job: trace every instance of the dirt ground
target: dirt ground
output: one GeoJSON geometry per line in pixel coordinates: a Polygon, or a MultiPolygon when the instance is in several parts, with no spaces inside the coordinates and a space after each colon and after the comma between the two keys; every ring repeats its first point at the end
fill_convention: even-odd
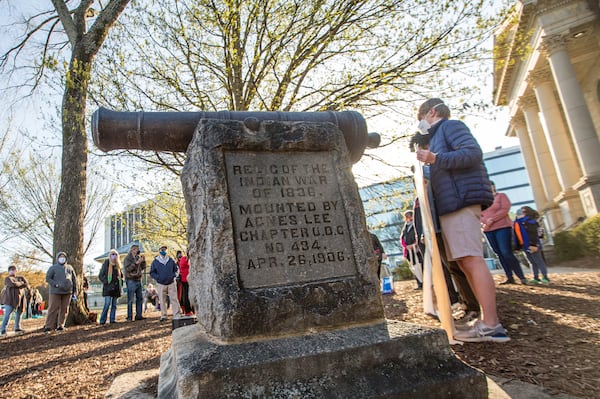
{"type": "MultiPolygon", "coordinates": [[[[580,272],[573,274],[553,274],[550,268],[551,286],[502,285],[497,288],[499,314],[512,339],[509,343],[475,343],[452,346],[457,356],[467,363],[490,375],[523,381],[544,386],[550,393],[565,393],[583,398],[600,398],[600,305],[600,267],[597,272],[580,272]]],[[[22,325],[29,332],[20,336],[10,335],[0,341],[0,398],[23,399],[44,398],[102,398],[116,376],[127,372],[158,369],[161,355],[171,344],[170,323],[159,323],[159,312],[150,312],[146,321],[126,322],[121,310],[117,324],[101,326],[97,325],[77,326],[60,333],[45,334],[41,332],[43,320],[25,320],[22,325]]],[[[395,294],[383,296],[386,317],[440,328],[438,320],[422,313],[421,291],[416,291],[414,280],[395,283],[395,294]]],[[[157,379],[147,380],[149,393],[156,393],[157,379]]],[[[588,260],[588,266],[598,267],[597,260],[588,260]]],[[[495,275],[496,283],[502,281],[502,275],[495,275]]],[[[587,266],[579,261],[578,266],[587,266]]]]}

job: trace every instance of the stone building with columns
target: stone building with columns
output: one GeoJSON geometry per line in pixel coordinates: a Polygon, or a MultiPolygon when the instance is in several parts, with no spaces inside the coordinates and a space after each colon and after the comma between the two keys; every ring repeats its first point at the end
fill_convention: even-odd
{"type": "Polygon", "coordinates": [[[596,0],[519,0],[512,15],[495,35],[494,103],[500,106],[508,106],[511,117],[507,135],[519,138],[537,209],[544,214],[552,233],[568,229],[587,217],[595,216],[600,211],[600,3],[596,0]]]}

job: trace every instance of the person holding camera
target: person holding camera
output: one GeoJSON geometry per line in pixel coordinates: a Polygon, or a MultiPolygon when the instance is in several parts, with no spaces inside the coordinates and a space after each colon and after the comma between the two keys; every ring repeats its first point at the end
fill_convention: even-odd
{"type": "Polygon", "coordinates": [[[142,314],[143,297],[141,280],[146,266],[145,256],[140,253],[140,249],[137,244],[132,245],[128,254],[124,259],[125,275],[127,290],[127,321],[133,321],[133,305],[134,297],[135,295],[136,309],[135,320],[141,320],[145,319],[142,314]]]}

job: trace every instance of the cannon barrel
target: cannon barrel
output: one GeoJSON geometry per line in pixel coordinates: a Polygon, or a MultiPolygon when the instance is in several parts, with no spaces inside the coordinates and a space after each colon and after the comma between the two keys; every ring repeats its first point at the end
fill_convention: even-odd
{"type": "Polygon", "coordinates": [[[246,126],[257,128],[260,121],[289,121],[330,122],[336,125],[343,133],[352,162],[358,162],[366,147],[374,148],[379,145],[380,138],[377,133],[368,133],[366,123],[362,115],[355,111],[329,112],[281,112],[277,111],[267,112],[233,111],[203,112],[120,112],[101,107],[92,115],[92,133],[94,144],[100,149],[104,151],[119,149],[128,149],[179,152],[185,152],[192,139],[196,126],[201,119],[235,120],[244,122],[246,126]]]}

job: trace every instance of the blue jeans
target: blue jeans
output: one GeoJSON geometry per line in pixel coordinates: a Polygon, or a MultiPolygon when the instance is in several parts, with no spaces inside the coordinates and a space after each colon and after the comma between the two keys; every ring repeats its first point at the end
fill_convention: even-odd
{"type": "Polygon", "coordinates": [[[132,319],[132,311],[134,296],[135,294],[136,306],[136,318],[142,317],[142,305],[143,301],[142,290],[142,286],[141,281],[133,280],[126,280],[127,292],[127,319],[130,320],[132,319]]]}
{"type": "Polygon", "coordinates": [[[525,277],[520,264],[513,252],[511,243],[512,239],[512,227],[507,227],[492,231],[485,232],[486,237],[493,250],[497,255],[506,275],[507,279],[513,279],[513,270],[519,279],[523,280],[525,277]]]}
{"type": "Polygon", "coordinates": [[[539,280],[539,273],[541,272],[543,278],[548,279],[547,268],[543,258],[541,250],[538,250],[536,253],[526,252],[526,256],[532,267],[533,276],[535,280],[539,280]]]}
{"type": "Polygon", "coordinates": [[[116,317],[117,303],[118,297],[104,296],[104,304],[100,319],[100,324],[106,324],[107,314],[110,306],[110,322],[113,323],[116,321],[116,317]]]}
{"type": "Polygon", "coordinates": [[[0,331],[4,333],[6,332],[6,328],[10,320],[11,315],[13,311],[16,311],[15,319],[15,323],[14,327],[15,331],[19,330],[20,328],[20,321],[22,313],[21,309],[16,309],[10,306],[5,304],[4,307],[4,316],[1,329],[0,331]]]}

